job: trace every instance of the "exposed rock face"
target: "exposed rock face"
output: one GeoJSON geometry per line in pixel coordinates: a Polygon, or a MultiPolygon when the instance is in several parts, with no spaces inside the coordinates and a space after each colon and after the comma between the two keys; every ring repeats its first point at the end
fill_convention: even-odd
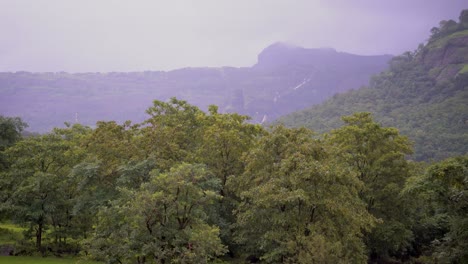
{"type": "Polygon", "coordinates": [[[463,35],[459,36],[449,36],[434,43],[433,44],[429,43],[427,48],[424,51],[422,55],[422,63],[429,68],[434,68],[436,73],[436,80],[441,81],[447,79],[452,78],[458,74],[465,64],[468,64],[468,35],[463,35]]]}
{"type": "Polygon", "coordinates": [[[456,64],[466,62],[468,58],[467,46],[468,42],[468,36],[463,37],[450,39],[442,47],[436,48],[432,48],[428,50],[423,59],[425,64],[432,67],[444,66],[450,64],[456,64]]]}
{"type": "Polygon", "coordinates": [[[454,64],[467,63],[468,61],[468,36],[465,36],[457,38],[453,38],[449,40],[448,41],[444,48],[444,55],[442,59],[442,65],[454,64]]]}
{"type": "Polygon", "coordinates": [[[393,57],[389,55],[365,56],[346,53],[344,52],[338,52],[334,49],[330,48],[316,48],[312,49],[304,48],[285,43],[278,42],[271,45],[264,49],[258,56],[258,62],[253,68],[257,70],[271,71],[280,68],[284,68],[289,66],[325,69],[332,69],[339,72],[352,71],[357,67],[363,70],[368,70],[374,67],[382,68],[393,57]]]}

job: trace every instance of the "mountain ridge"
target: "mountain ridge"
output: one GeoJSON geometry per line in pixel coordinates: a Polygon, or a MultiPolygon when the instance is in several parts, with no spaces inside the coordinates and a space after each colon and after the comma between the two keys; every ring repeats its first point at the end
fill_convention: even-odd
{"type": "Polygon", "coordinates": [[[339,94],[321,103],[304,110],[293,113],[279,119],[278,121],[288,126],[304,126],[312,129],[320,133],[329,131],[342,125],[341,116],[349,115],[355,112],[371,112],[379,122],[386,126],[396,127],[413,141],[415,146],[415,153],[413,158],[417,160],[439,160],[452,156],[468,154],[468,11],[464,10],[466,22],[442,21],[439,27],[431,29],[432,34],[427,44],[421,45],[413,52],[407,52],[395,57],[390,61],[388,70],[372,77],[369,86],[339,94]]]}
{"type": "Polygon", "coordinates": [[[283,44],[275,43],[264,49],[259,55],[259,62],[251,67],[194,67],[163,71],[92,73],[32,73],[26,72],[0,73],[0,114],[10,116],[19,116],[29,123],[32,131],[45,132],[56,126],[60,126],[65,122],[73,123],[77,121],[86,125],[94,125],[97,120],[115,120],[121,122],[128,120],[138,122],[144,119],[144,110],[149,107],[154,99],[165,100],[174,97],[188,101],[204,110],[211,104],[217,104],[222,112],[237,112],[251,116],[254,122],[260,123],[273,120],[280,116],[322,101],[333,94],[353,88],[357,88],[367,83],[370,75],[384,70],[391,55],[373,56],[347,55],[328,49],[309,49],[295,46],[287,50],[283,44]]]}

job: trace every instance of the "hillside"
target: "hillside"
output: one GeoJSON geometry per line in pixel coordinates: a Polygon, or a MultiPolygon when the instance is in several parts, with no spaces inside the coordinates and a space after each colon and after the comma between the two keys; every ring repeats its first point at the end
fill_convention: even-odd
{"type": "Polygon", "coordinates": [[[238,68],[229,67],[215,68],[186,68],[165,72],[161,71],[96,73],[32,73],[26,72],[0,73],[0,114],[7,116],[19,116],[28,123],[30,131],[45,132],[66,122],[78,122],[87,125],[94,125],[98,120],[141,121],[145,118],[144,110],[156,99],[164,101],[171,97],[187,100],[205,111],[210,104],[217,104],[221,112],[235,112],[250,115],[256,123],[274,120],[278,117],[323,101],[336,93],[366,85],[370,76],[385,69],[391,56],[362,56],[339,52],[332,49],[307,49],[282,43],[275,43],[262,51],[258,57],[258,63],[252,67],[238,68]]]}
{"type": "Polygon", "coordinates": [[[436,27],[431,30],[432,35],[426,45],[422,45],[413,52],[407,52],[391,60],[389,70],[373,77],[368,87],[363,88],[336,95],[319,105],[283,117],[278,121],[290,126],[305,126],[313,129],[318,132],[324,132],[336,128],[342,124],[340,117],[355,112],[364,111],[373,113],[376,119],[386,126],[393,126],[398,128],[414,142],[415,148],[414,158],[418,160],[437,160],[456,155],[462,155],[468,153],[468,11],[464,10],[458,23],[452,20],[440,22],[440,27],[436,27]]]}

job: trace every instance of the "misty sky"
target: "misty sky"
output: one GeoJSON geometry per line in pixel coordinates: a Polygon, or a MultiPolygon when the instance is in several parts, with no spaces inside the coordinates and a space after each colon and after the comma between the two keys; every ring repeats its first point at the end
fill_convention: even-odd
{"type": "Polygon", "coordinates": [[[338,50],[358,54],[396,54],[415,49],[417,45],[428,38],[430,29],[444,19],[453,19],[457,21],[461,10],[468,8],[468,0],[269,0],[199,0],[187,1],[169,0],[165,1],[151,0],[0,0],[0,71],[63,71],[74,72],[167,70],[185,67],[208,66],[250,66],[255,64],[259,52],[273,42],[282,41],[309,48],[332,47],[338,50]]]}

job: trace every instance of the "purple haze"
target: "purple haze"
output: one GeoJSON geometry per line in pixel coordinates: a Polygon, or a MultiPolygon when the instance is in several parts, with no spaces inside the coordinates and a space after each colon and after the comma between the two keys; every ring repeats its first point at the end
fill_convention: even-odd
{"type": "Polygon", "coordinates": [[[408,50],[414,50],[418,44],[428,38],[430,29],[444,19],[457,19],[461,10],[468,7],[467,0],[314,0],[253,0],[155,1],[72,0],[68,1],[58,0],[0,0],[0,30],[2,37],[0,44],[0,71],[24,71],[42,72],[49,71],[90,72],[166,70],[190,66],[250,66],[256,63],[256,55],[264,48],[273,42],[284,41],[305,47],[332,47],[338,50],[358,54],[399,54],[408,50]]]}

